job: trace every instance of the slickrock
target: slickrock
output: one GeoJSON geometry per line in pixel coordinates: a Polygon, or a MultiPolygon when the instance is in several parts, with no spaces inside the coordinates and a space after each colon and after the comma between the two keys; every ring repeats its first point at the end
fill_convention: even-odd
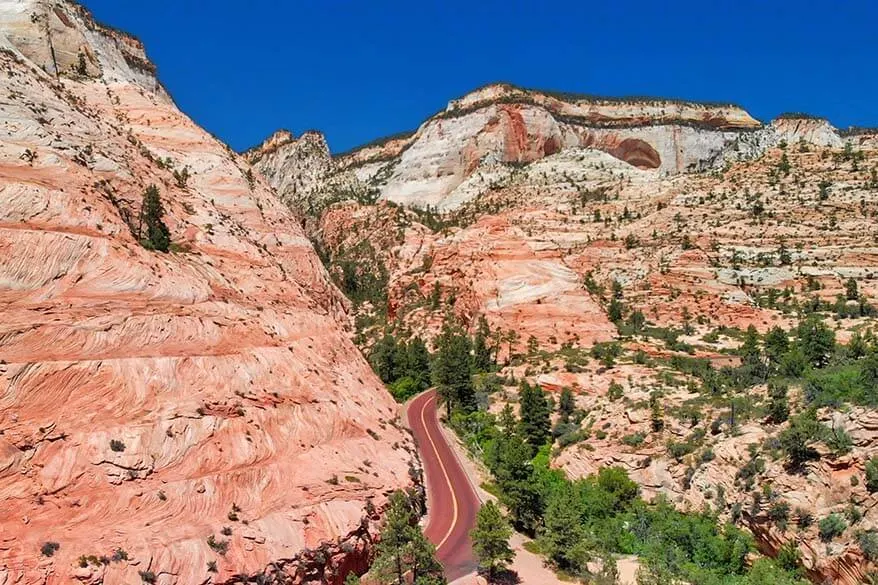
{"type": "Polygon", "coordinates": [[[397,408],[349,339],[348,303],[332,284],[295,217],[244,161],[177,110],[135,38],[96,23],[84,9],[67,1],[0,1],[0,64],[4,98],[0,107],[0,542],[0,583],[140,583],[139,572],[155,574],[158,583],[240,582],[272,565],[270,582],[339,582],[350,567],[364,569],[378,517],[366,515],[367,501],[380,510],[390,490],[411,484],[412,445],[395,424],[397,408]],[[143,192],[150,183],[159,187],[173,244],[171,253],[149,252],[136,241],[143,192]]]}

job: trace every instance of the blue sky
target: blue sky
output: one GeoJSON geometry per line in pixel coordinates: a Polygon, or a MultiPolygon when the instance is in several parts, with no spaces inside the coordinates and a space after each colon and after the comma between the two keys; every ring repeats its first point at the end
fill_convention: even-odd
{"type": "Polygon", "coordinates": [[[871,0],[815,1],[629,1],[624,2],[481,0],[352,1],[316,0],[209,0],[83,0],[98,19],[142,38],[163,82],[183,110],[238,151],[259,142],[277,128],[288,128],[297,134],[311,128],[323,131],[335,153],[382,136],[414,128],[452,99],[491,81],[508,81],[522,86],[614,96],[646,95],[738,103],[764,121],[784,111],[801,111],[825,116],[838,126],[878,126],[878,3],[871,0]]]}

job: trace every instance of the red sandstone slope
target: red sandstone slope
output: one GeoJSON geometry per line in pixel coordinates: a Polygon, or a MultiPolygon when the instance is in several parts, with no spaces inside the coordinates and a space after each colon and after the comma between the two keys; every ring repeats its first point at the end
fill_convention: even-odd
{"type": "Polygon", "coordinates": [[[252,180],[243,161],[180,113],[152,75],[154,71],[137,40],[94,23],[86,12],[70,2],[0,2],[2,91],[0,148],[0,583],[116,583],[136,583],[139,571],[154,573],[163,584],[207,581],[209,561],[217,564],[216,582],[230,581],[235,574],[262,572],[269,563],[295,583],[310,578],[335,581],[368,545],[370,522],[361,525],[368,499],[380,508],[386,492],[409,483],[410,445],[395,425],[397,409],[347,337],[346,302],[333,286],[294,218],[260,180],[252,180]],[[146,251],[131,236],[146,185],[159,186],[176,252],[166,254],[146,251]],[[121,548],[129,559],[104,565],[80,556],[110,556],[121,548]],[[40,553],[47,541],[60,545],[51,557],[40,553]],[[173,176],[188,167],[186,182],[173,176]]]}

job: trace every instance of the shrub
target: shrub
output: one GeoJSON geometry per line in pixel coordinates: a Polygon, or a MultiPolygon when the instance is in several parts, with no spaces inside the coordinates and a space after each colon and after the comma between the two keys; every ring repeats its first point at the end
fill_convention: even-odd
{"type": "Polygon", "coordinates": [[[210,548],[219,554],[225,555],[228,550],[229,544],[228,540],[216,540],[214,535],[210,535],[207,540],[207,543],[210,548]]]}
{"type": "Polygon", "coordinates": [[[795,571],[800,567],[801,561],[801,555],[794,541],[788,541],[781,546],[775,559],[776,563],[782,568],[788,571],[795,571]]]}
{"type": "Polygon", "coordinates": [[[820,520],[818,524],[818,533],[821,540],[828,542],[841,535],[847,529],[847,524],[844,518],[840,514],[833,513],[820,520]]]}
{"type": "Polygon", "coordinates": [[[878,561],[878,531],[874,530],[860,532],[857,538],[858,544],[866,559],[873,562],[878,561]]]}
{"type": "Polygon", "coordinates": [[[638,432],[626,435],[621,438],[621,442],[626,445],[632,447],[636,448],[642,445],[645,439],[645,434],[638,432]]]}
{"type": "Polygon", "coordinates": [[[833,427],[827,434],[826,443],[837,457],[848,453],[852,450],[853,443],[852,439],[848,432],[842,427],[833,427]]]}
{"type": "Polygon", "coordinates": [[[124,560],[129,560],[128,552],[121,548],[116,548],[112,555],[111,560],[115,562],[120,562],[124,560]]]}
{"type": "Polygon", "coordinates": [[[865,483],[867,490],[871,493],[878,491],[878,456],[874,456],[865,464],[865,483]]]}
{"type": "Polygon", "coordinates": [[[812,525],[814,520],[813,514],[812,514],[807,510],[803,508],[796,508],[796,522],[799,528],[803,530],[806,529],[812,525]]]}
{"type": "Polygon", "coordinates": [[[783,531],[785,531],[789,520],[790,506],[787,502],[780,500],[775,502],[769,507],[768,514],[769,518],[783,531]]]}
{"type": "Polygon", "coordinates": [[[49,557],[53,556],[56,551],[60,549],[60,544],[52,541],[48,541],[44,542],[40,549],[43,556],[49,557]]]}
{"type": "Polygon", "coordinates": [[[208,561],[207,564],[207,568],[208,572],[214,573],[218,573],[217,565],[216,561],[208,561]]]}
{"type": "Polygon", "coordinates": [[[156,583],[157,577],[153,571],[148,570],[146,571],[138,571],[140,577],[142,582],[152,584],[156,583]]]}
{"type": "Polygon", "coordinates": [[[109,443],[111,451],[118,452],[124,452],[126,448],[125,444],[121,440],[113,439],[109,443]]]}
{"type": "Polygon", "coordinates": [[[816,420],[816,412],[812,409],[808,410],[790,418],[788,427],[780,433],[780,440],[781,446],[793,466],[798,466],[817,455],[812,446],[812,444],[821,438],[826,428],[816,420]]]}

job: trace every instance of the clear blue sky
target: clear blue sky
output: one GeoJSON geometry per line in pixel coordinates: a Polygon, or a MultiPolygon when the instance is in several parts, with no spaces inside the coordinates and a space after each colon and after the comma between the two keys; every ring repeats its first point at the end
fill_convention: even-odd
{"type": "Polygon", "coordinates": [[[516,0],[368,0],[343,2],[330,0],[152,0],[84,0],[99,20],[133,33],[144,41],[150,58],[157,64],[160,78],[184,112],[239,151],[254,144],[281,126],[298,133],[313,128],[324,132],[334,153],[385,135],[414,128],[452,99],[490,81],[508,81],[522,86],[615,96],[648,95],[737,103],[764,121],[784,111],[802,111],[825,116],[838,126],[878,126],[878,3],[872,0],[812,1],[649,1],[598,2],[570,0],[520,2],[516,0]]]}

